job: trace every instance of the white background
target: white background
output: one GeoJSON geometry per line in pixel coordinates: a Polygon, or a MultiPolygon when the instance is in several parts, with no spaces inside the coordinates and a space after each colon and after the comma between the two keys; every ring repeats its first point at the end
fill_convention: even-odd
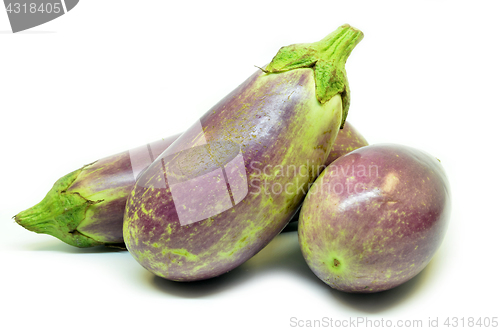
{"type": "Polygon", "coordinates": [[[498,155],[500,59],[498,5],[493,1],[266,1],[176,1],[82,0],[71,12],[55,20],[22,33],[12,34],[6,12],[0,9],[0,108],[1,180],[0,199],[0,330],[81,330],[91,328],[119,330],[246,329],[278,330],[291,328],[292,316],[302,320],[327,318],[420,319],[438,318],[441,326],[446,317],[499,317],[499,202],[498,155]],[[127,252],[113,252],[102,248],[76,249],[48,236],[28,232],[10,219],[17,213],[39,202],[59,177],[97,159],[180,132],[255,71],[254,65],[265,65],[282,45],[317,41],[346,22],[365,32],[365,39],[354,49],[346,67],[352,92],[352,102],[348,119],[371,143],[392,142],[424,149],[442,160],[452,186],[453,211],[446,239],[428,267],[413,280],[395,289],[378,294],[356,295],[337,292],[321,282],[308,268],[300,253],[296,233],[282,234],[252,259],[223,277],[196,283],[175,283],[156,277],[141,267],[127,252]]]}

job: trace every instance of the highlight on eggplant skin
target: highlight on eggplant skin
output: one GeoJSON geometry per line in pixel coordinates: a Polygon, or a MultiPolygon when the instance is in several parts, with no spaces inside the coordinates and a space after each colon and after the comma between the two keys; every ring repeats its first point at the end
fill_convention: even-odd
{"type": "Polygon", "coordinates": [[[340,128],[344,124],[349,104],[349,92],[344,65],[349,54],[362,37],[362,33],[349,26],[343,26],[317,43],[283,46],[266,68],[266,72],[259,70],[207,112],[186,131],[141,174],[128,198],[124,216],[124,241],[131,255],[144,267],[160,277],[176,281],[194,281],[216,277],[235,268],[253,256],[270,242],[286,225],[324,165],[340,128]]]}

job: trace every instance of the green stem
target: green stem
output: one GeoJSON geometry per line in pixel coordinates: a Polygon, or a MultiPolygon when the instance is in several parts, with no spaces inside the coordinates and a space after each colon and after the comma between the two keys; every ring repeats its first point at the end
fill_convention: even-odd
{"type": "Polygon", "coordinates": [[[83,168],[66,175],[59,179],[41,202],[34,206],[14,216],[15,221],[26,229],[37,233],[48,234],[53,236],[68,244],[78,247],[89,247],[104,244],[80,233],[77,229],[78,225],[85,219],[87,209],[92,205],[101,201],[91,201],[74,192],[69,194],[66,190],[77,178],[83,168]]]}
{"type": "Polygon", "coordinates": [[[318,101],[323,104],[327,102],[338,93],[342,96],[343,108],[342,128],[346,119],[350,103],[350,92],[345,70],[345,63],[351,52],[358,43],[362,40],[363,36],[362,32],[348,25],[343,25],[323,39],[315,43],[305,44],[295,44],[281,48],[271,62],[264,70],[269,73],[276,73],[301,68],[310,68],[314,71],[316,87],[316,96],[318,101]]]}

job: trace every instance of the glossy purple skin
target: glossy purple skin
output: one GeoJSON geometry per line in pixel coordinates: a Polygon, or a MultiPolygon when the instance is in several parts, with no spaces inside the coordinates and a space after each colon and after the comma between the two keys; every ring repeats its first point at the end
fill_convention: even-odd
{"type": "Polygon", "coordinates": [[[325,283],[336,289],[347,292],[377,292],[393,288],[407,281],[416,275],[428,264],[444,238],[451,209],[449,184],[440,161],[426,153],[413,148],[391,144],[378,144],[361,148],[341,157],[327,167],[311,188],[303,204],[300,216],[298,232],[302,252],[311,270],[325,283]]]}
{"type": "MultiPolygon", "coordinates": [[[[299,69],[275,76],[267,83],[260,85],[265,74],[258,71],[204,115],[199,122],[186,132],[154,162],[139,179],[127,202],[124,226],[124,237],[128,250],[141,265],[158,276],[177,281],[193,281],[215,277],[233,269],[253,256],[284,228],[305,194],[268,194],[265,199],[251,186],[252,178],[261,178],[258,173],[267,165],[279,165],[287,154],[287,164],[302,164],[307,157],[311,164],[322,165],[326,159],[336,135],[332,129],[334,125],[333,119],[321,121],[311,115],[308,101],[316,102],[314,77],[309,69],[299,69]],[[222,142],[222,146],[210,148],[223,166],[237,154],[233,144],[240,144],[244,162],[243,173],[226,169],[226,175],[229,181],[247,177],[250,192],[239,202],[238,193],[245,190],[244,184],[216,189],[216,182],[210,182],[216,175],[201,179],[203,175],[220,167],[204,159],[201,151],[192,147],[203,144],[222,142]],[[222,201],[228,189],[232,192],[231,208],[218,212],[216,202],[200,209],[204,212],[213,206],[212,212],[199,216],[196,207],[208,200],[222,201]],[[190,173],[196,179],[195,186],[173,194],[173,185],[181,183],[190,173]],[[189,218],[196,221],[190,224],[183,224],[180,215],[184,211],[196,210],[189,218]],[[301,144],[309,130],[313,132],[313,137],[305,144],[301,144]],[[180,201],[187,201],[183,209],[182,204],[174,202],[174,196],[180,201]],[[295,144],[294,153],[287,151],[290,144],[295,144]],[[189,150],[191,154],[175,154],[180,150],[189,150]],[[175,155],[172,160],[168,155],[175,155]]],[[[283,183],[293,181],[291,176],[272,180],[283,183]]],[[[309,173],[306,180],[309,184],[316,178],[317,174],[309,173]]]]}

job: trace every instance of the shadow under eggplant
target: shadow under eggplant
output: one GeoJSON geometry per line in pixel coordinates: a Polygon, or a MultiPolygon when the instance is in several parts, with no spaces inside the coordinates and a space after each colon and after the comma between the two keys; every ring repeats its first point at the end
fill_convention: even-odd
{"type": "Polygon", "coordinates": [[[409,300],[417,294],[420,289],[431,279],[439,262],[439,255],[438,253],[425,269],[407,282],[395,288],[386,291],[374,293],[346,293],[331,288],[314,275],[306,263],[301,253],[296,232],[287,232],[279,235],[261,251],[242,265],[227,273],[215,278],[193,282],[175,282],[153,275],[145,270],[145,274],[149,278],[149,282],[156,288],[171,295],[186,298],[198,298],[212,296],[235,287],[255,277],[264,277],[268,274],[278,272],[292,273],[306,282],[317,284],[319,290],[330,291],[333,300],[337,301],[349,308],[366,313],[375,313],[388,310],[397,305],[409,300]]]}

